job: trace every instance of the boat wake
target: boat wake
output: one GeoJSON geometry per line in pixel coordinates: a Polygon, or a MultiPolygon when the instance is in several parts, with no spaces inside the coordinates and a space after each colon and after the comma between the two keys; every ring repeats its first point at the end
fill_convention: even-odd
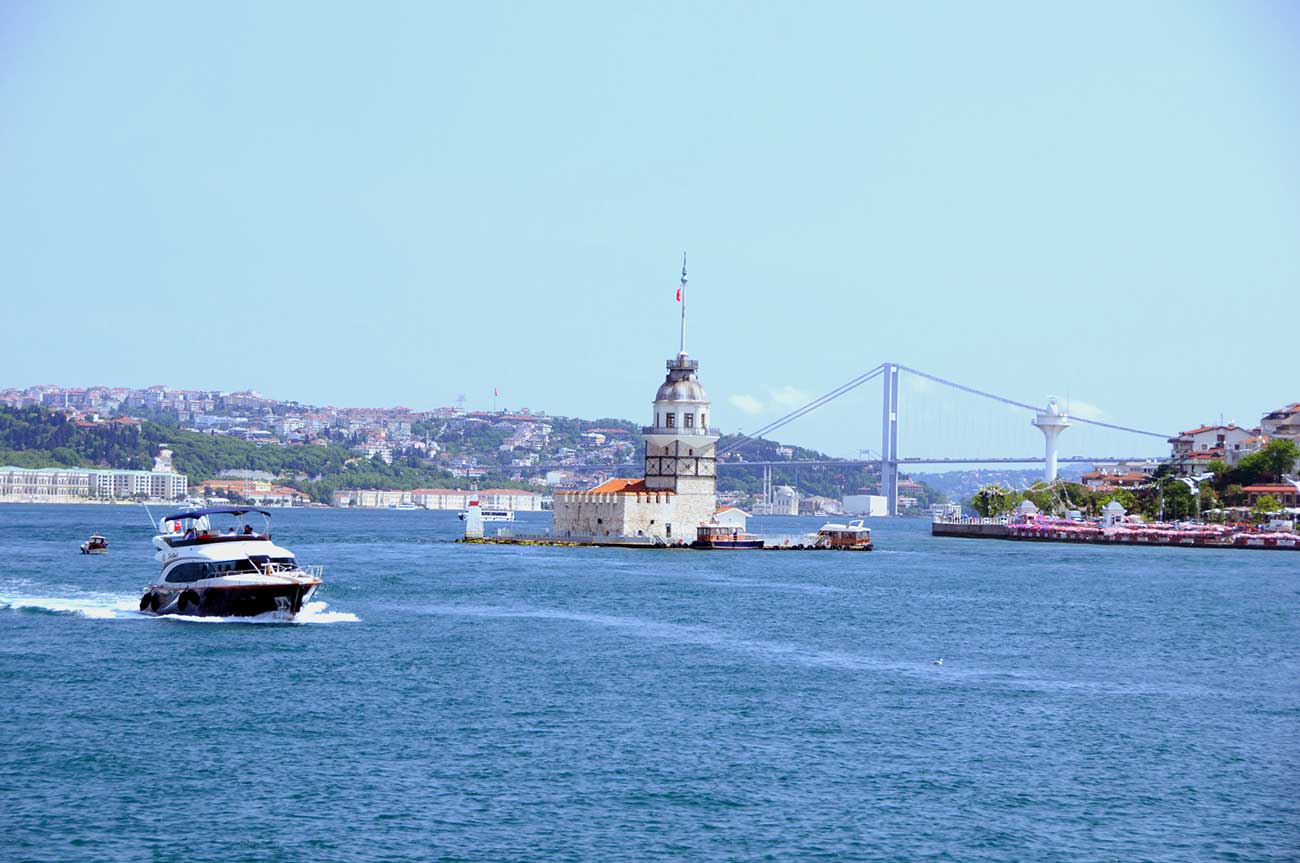
{"type": "Polygon", "coordinates": [[[171,614],[158,616],[141,614],[136,611],[136,616],[147,617],[162,620],[204,624],[321,624],[359,622],[359,618],[353,613],[327,610],[327,603],[320,601],[313,601],[305,604],[298,614],[290,618],[275,611],[249,617],[229,617],[195,616],[171,614]]]}
{"type": "Polygon", "coordinates": [[[180,615],[155,615],[141,613],[138,609],[138,597],[106,594],[93,594],[79,597],[0,596],[0,610],[76,616],[92,619],[109,620],[145,619],[210,624],[323,624],[360,622],[354,613],[328,610],[327,603],[320,601],[307,602],[293,619],[274,613],[269,613],[252,617],[204,617],[180,615]]]}
{"type": "Polygon", "coordinates": [[[6,610],[78,616],[95,619],[121,619],[127,617],[142,617],[137,610],[137,600],[119,595],[92,594],[79,597],[13,596],[0,596],[0,610],[6,610]]]}

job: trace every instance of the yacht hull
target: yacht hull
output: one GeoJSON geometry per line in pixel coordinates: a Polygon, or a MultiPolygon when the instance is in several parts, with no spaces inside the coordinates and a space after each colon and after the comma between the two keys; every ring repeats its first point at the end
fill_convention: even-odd
{"type": "Polygon", "coordinates": [[[291,619],[309,600],[319,586],[319,581],[297,583],[192,587],[177,589],[155,587],[146,592],[140,602],[140,611],[161,616],[171,614],[201,617],[251,617],[275,613],[291,619]]]}

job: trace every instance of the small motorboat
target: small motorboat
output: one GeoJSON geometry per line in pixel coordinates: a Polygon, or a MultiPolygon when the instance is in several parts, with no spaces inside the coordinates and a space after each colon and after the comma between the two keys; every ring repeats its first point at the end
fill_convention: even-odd
{"type": "Polygon", "coordinates": [[[859,519],[844,524],[830,523],[823,525],[811,539],[814,547],[844,550],[872,550],[871,530],[864,526],[863,520],[859,519]]]}
{"type": "Polygon", "coordinates": [[[696,539],[691,543],[691,548],[705,550],[752,550],[764,548],[764,541],[761,536],[746,533],[742,528],[732,526],[713,524],[703,524],[698,526],[696,539]]]}
{"type": "Polygon", "coordinates": [[[221,617],[246,617],[272,613],[290,619],[299,612],[321,584],[322,566],[300,567],[293,553],[273,543],[269,532],[270,512],[247,507],[225,506],[188,510],[164,517],[161,523],[162,533],[155,537],[156,557],[162,567],[159,579],[147,587],[140,601],[140,610],[147,613],[221,617]],[[263,517],[260,528],[253,528],[254,515],[263,517]]]}
{"type": "Polygon", "coordinates": [[[80,552],[83,554],[106,554],[108,551],[108,540],[102,535],[95,533],[87,541],[80,544],[80,552]]]}

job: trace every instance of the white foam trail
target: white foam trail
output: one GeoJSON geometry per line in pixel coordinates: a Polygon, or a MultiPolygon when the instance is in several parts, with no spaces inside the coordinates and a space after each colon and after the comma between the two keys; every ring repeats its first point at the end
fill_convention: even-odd
{"type": "Polygon", "coordinates": [[[359,622],[359,618],[353,613],[327,610],[327,603],[320,601],[307,602],[295,618],[288,619],[274,612],[253,617],[204,617],[181,615],[154,615],[141,613],[138,609],[138,598],[120,595],[89,595],[84,597],[0,596],[0,610],[16,610],[33,609],[58,614],[66,614],[102,620],[145,619],[170,620],[196,623],[285,624],[319,624],[359,622]]]}
{"type": "Polygon", "coordinates": [[[0,597],[0,609],[10,609],[14,610],[35,609],[52,613],[76,615],[93,619],[123,619],[129,617],[140,617],[137,607],[138,601],[128,597],[109,595],[93,595],[84,597],[46,597],[42,596],[0,597]]]}
{"type": "Polygon", "coordinates": [[[171,614],[158,616],[156,619],[189,623],[212,624],[247,624],[256,625],[279,624],[318,624],[359,622],[359,618],[353,613],[333,611],[326,611],[327,603],[320,601],[313,601],[305,604],[296,616],[290,618],[277,612],[269,612],[261,615],[246,617],[227,617],[195,616],[171,614]]]}
{"type": "Polygon", "coordinates": [[[329,623],[360,622],[358,616],[353,613],[337,611],[326,611],[327,603],[320,601],[313,601],[305,604],[295,619],[295,622],[304,623],[329,623]]]}

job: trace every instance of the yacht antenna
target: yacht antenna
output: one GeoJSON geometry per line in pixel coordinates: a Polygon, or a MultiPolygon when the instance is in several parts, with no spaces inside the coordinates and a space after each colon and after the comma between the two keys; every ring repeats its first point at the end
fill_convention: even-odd
{"type": "Polygon", "coordinates": [[[161,530],[161,525],[153,520],[151,512],[148,507],[147,504],[142,501],[141,502],[142,507],[145,508],[146,512],[148,518],[152,529],[161,530]]]}

